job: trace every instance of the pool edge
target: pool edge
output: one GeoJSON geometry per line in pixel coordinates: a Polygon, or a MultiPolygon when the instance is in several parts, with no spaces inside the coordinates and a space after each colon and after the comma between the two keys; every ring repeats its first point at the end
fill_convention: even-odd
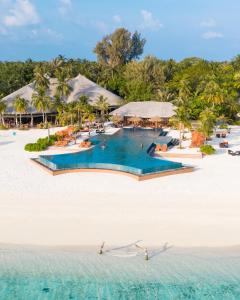
{"type": "Polygon", "coordinates": [[[87,173],[91,172],[106,173],[118,174],[127,176],[133,178],[138,181],[143,181],[156,178],[180,174],[189,173],[194,171],[194,167],[188,166],[184,166],[181,168],[177,169],[167,170],[156,173],[149,174],[143,175],[137,175],[130,173],[122,171],[117,170],[101,169],[96,169],[92,168],[86,169],[83,168],[75,169],[53,170],[49,168],[41,163],[35,158],[31,158],[30,161],[51,175],[54,176],[71,173],[87,173]]]}

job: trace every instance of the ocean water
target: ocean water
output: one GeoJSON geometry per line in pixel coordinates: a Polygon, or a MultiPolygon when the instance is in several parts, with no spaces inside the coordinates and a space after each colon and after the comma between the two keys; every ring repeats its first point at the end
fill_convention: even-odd
{"type": "Polygon", "coordinates": [[[166,249],[161,247],[149,250],[150,261],[145,261],[143,252],[133,249],[128,249],[121,252],[110,249],[102,255],[97,254],[97,249],[57,248],[15,247],[0,246],[0,300],[19,300],[78,299],[91,300],[95,299],[114,300],[122,299],[143,300],[147,299],[180,300],[187,299],[195,300],[212,299],[221,300],[240,299],[240,248],[218,249],[208,249],[200,248],[186,249],[172,248],[166,249]]]}
{"type": "MultiPolygon", "coordinates": [[[[173,162],[163,159],[158,159],[150,156],[147,152],[148,149],[152,143],[160,140],[159,131],[139,129],[123,129],[111,136],[107,135],[98,135],[90,139],[95,146],[91,149],[83,152],[71,154],[52,155],[40,156],[38,160],[41,163],[49,167],[53,170],[85,168],[106,169],[123,171],[138,175],[146,174],[181,168],[182,164],[181,163],[173,162]]],[[[167,145],[172,138],[168,137],[161,137],[167,145]]]]}

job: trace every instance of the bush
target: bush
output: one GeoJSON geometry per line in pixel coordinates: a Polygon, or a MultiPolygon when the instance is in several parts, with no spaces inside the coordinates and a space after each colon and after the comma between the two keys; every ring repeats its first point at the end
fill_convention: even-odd
{"type": "Polygon", "coordinates": [[[46,149],[43,145],[36,143],[30,143],[26,145],[25,146],[25,151],[34,152],[44,151],[46,149]]]}
{"type": "Polygon", "coordinates": [[[203,154],[210,155],[214,154],[216,151],[214,147],[210,145],[202,145],[200,148],[200,150],[203,154]]]}
{"type": "Polygon", "coordinates": [[[232,123],[232,125],[240,126],[240,120],[234,120],[232,123]]]}
{"type": "Polygon", "coordinates": [[[44,151],[45,150],[50,146],[54,145],[55,141],[57,141],[57,136],[55,135],[50,135],[49,140],[48,137],[43,138],[39,138],[36,143],[30,143],[26,145],[25,146],[25,151],[34,152],[44,151]]]}
{"type": "Polygon", "coordinates": [[[222,124],[218,127],[221,129],[228,129],[228,125],[226,124],[222,124]]]}

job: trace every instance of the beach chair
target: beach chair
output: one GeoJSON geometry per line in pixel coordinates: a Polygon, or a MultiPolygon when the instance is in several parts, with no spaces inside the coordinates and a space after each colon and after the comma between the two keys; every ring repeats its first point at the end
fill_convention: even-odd
{"type": "Polygon", "coordinates": [[[163,144],[161,148],[162,153],[163,152],[167,152],[168,151],[168,147],[167,144],[163,144]]]}
{"type": "Polygon", "coordinates": [[[228,141],[224,141],[220,143],[219,142],[219,147],[222,148],[228,148],[229,146],[228,141]]]}
{"type": "Polygon", "coordinates": [[[234,156],[240,156],[240,151],[236,151],[228,150],[228,154],[234,156]]]}

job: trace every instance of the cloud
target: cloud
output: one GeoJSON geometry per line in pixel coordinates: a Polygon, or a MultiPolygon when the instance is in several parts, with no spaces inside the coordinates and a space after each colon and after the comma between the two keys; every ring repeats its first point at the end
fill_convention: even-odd
{"type": "Polygon", "coordinates": [[[39,41],[47,40],[59,42],[63,40],[63,35],[50,28],[41,28],[39,29],[33,29],[28,33],[28,37],[32,39],[36,39],[39,41]]]}
{"type": "Polygon", "coordinates": [[[214,19],[210,18],[210,19],[205,20],[201,22],[200,26],[203,27],[215,27],[216,25],[216,21],[214,19]]]}
{"type": "Polygon", "coordinates": [[[118,15],[114,15],[113,17],[113,21],[116,23],[121,23],[122,21],[122,17],[118,15]]]}
{"type": "Polygon", "coordinates": [[[72,5],[72,1],[70,0],[59,0],[59,5],[60,5],[58,10],[60,14],[65,15],[70,9],[71,11],[72,5]]]}
{"type": "Polygon", "coordinates": [[[107,24],[103,21],[92,21],[91,24],[92,26],[102,33],[106,34],[108,32],[108,28],[109,29],[107,24]]]}
{"type": "Polygon", "coordinates": [[[163,26],[160,21],[156,18],[154,18],[152,12],[145,10],[141,10],[141,14],[143,19],[143,22],[141,26],[143,29],[147,29],[154,30],[154,31],[158,30],[163,27],[163,26]]]}
{"type": "Polygon", "coordinates": [[[219,32],[207,31],[209,32],[205,32],[202,36],[203,38],[208,40],[210,39],[223,38],[223,34],[219,32]]]}
{"type": "Polygon", "coordinates": [[[22,26],[32,24],[36,24],[40,22],[40,19],[38,14],[33,4],[28,0],[16,0],[12,6],[9,10],[9,14],[3,17],[3,21],[4,25],[9,27],[14,26],[22,26]]]}

